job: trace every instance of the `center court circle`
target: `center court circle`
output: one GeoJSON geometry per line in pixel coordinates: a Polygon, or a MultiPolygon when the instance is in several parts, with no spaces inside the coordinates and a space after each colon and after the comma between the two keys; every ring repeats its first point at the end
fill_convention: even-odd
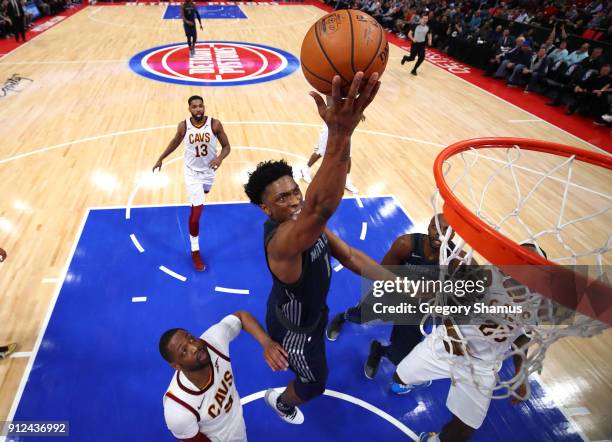
{"type": "Polygon", "coordinates": [[[253,43],[222,41],[206,41],[195,43],[195,55],[190,57],[187,43],[178,43],[154,47],[141,52],[132,57],[129,62],[130,69],[141,76],[154,80],[175,84],[195,86],[233,86],[248,85],[280,79],[293,73],[300,65],[298,58],[288,52],[272,47],[253,43]]]}

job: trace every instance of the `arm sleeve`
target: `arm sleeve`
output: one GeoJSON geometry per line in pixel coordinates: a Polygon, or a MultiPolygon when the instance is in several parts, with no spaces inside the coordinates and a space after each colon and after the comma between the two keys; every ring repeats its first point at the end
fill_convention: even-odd
{"type": "Polygon", "coordinates": [[[195,15],[200,23],[201,25],[201,17],[197,8],[196,6],[195,11],[195,15]]]}
{"type": "Polygon", "coordinates": [[[179,405],[172,402],[167,402],[164,407],[164,415],[167,427],[176,438],[180,440],[190,440],[192,439],[199,442],[198,439],[194,439],[199,433],[199,427],[194,415],[187,410],[182,409],[179,405]]]}
{"type": "Polygon", "coordinates": [[[218,323],[209,328],[201,337],[219,345],[221,350],[227,354],[229,353],[229,343],[235,339],[242,329],[242,324],[240,320],[237,316],[231,314],[223,318],[219,323],[218,323]]]}

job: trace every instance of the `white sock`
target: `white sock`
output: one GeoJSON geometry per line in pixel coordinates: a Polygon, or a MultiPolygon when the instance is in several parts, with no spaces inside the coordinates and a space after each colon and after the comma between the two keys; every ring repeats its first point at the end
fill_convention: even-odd
{"type": "Polygon", "coordinates": [[[192,252],[195,251],[199,251],[199,236],[192,236],[190,235],[191,248],[192,252]]]}

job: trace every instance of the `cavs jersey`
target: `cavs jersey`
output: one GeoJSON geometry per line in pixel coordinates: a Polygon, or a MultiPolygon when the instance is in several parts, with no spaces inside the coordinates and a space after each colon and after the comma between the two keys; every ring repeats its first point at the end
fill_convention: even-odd
{"type": "Polygon", "coordinates": [[[205,115],[203,125],[199,127],[193,125],[190,118],[186,119],[186,131],[184,139],[185,152],[184,157],[185,165],[191,169],[200,172],[209,170],[209,164],[212,159],[216,158],[217,154],[216,152],[217,138],[213,132],[212,127],[212,118],[205,115]]]}
{"type": "Polygon", "coordinates": [[[211,380],[207,386],[201,390],[188,380],[186,376],[178,370],[175,374],[163,398],[164,413],[166,424],[174,436],[179,439],[188,439],[193,437],[199,432],[203,433],[213,442],[246,442],[246,432],[240,400],[236,387],[229,356],[229,344],[239,333],[242,327],[240,319],[233,315],[228,315],[220,322],[205,331],[201,338],[205,341],[213,368],[211,380]]]}

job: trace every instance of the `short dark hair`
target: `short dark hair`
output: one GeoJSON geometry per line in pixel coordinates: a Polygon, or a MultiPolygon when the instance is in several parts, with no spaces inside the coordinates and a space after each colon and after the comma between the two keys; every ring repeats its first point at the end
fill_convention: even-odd
{"type": "Polygon", "coordinates": [[[173,363],[174,361],[170,354],[170,351],[168,347],[170,341],[177,332],[184,329],[178,328],[174,328],[170,329],[163,333],[159,341],[159,350],[162,357],[169,363],[173,363]]]}
{"type": "Polygon", "coordinates": [[[189,105],[191,105],[192,101],[197,100],[202,100],[200,101],[204,102],[203,98],[201,96],[197,95],[192,95],[194,96],[189,97],[188,102],[189,105]]]}
{"type": "Polygon", "coordinates": [[[249,174],[249,180],[244,186],[245,192],[249,198],[250,202],[258,206],[262,204],[262,196],[267,186],[271,183],[284,176],[293,176],[292,167],[283,159],[279,161],[270,161],[260,162],[252,173],[249,174]]]}

